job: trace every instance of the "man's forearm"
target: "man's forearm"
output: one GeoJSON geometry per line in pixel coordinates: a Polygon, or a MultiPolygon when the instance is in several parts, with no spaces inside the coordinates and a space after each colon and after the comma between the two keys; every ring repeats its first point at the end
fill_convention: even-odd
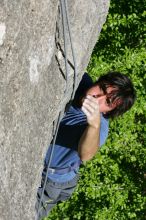
{"type": "Polygon", "coordinates": [[[98,101],[97,99],[89,95],[88,94],[84,101],[82,106],[82,110],[85,114],[87,117],[87,121],[88,125],[81,138],[79,142],[78,150],[81,160],[85,161],[88,160],[92,159],[92,157],[96,154],[99,144],[99,139],[100,121],[100,115],[98,101]]]}
{"type": "Polygon", "coordinates": [[[92,159],[92,158],[96,153],[98,149],[99,145],[99,135],[100,125],[97,125],[97,127],[95,127],[88,125],[88,126],[84,132],[79,142],[78,150],[81,160],[86,161],[92,159]]]}

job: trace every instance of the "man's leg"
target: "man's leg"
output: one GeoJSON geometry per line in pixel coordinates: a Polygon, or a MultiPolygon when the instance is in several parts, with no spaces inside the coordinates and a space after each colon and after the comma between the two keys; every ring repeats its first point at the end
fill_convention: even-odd
{"type": "Polygon", "coordinates": [[[47,182],[42,199],[42,201],[40,205],[40,209],[38,211],[41,196],[43,188],[44,178],[42,181],[41,187],[38,188],[37,197],[37,199],[35,207],[37,213],[38,219],[36,220],[40,220],[45,217],[48,216],[48,215],[52,208],[56,205],[58,201],[57,198],[59,197],[61,190],[61,188],[56,187],[55,184],[54,184],[48,180],[47,181],[47,182]]]}
{"type": "Polygon", "coordinates": [[[75,191],[78,181],[79,177],[78,173],[73,179],[65,183],[62,187],[62,189],[59,196],[57,200],[60,201],[65,201],[69,199],[74,191],[75,191]]]}
{"type": "MultiPolygon", "coordinates": [[[[44,217],[48,216],[48,215],[51,210],[58,202],[63,201],[64,201],[70,198],[73,192],[74,191],[78,181],[78,175],[77,173],[76,177],[71,180],[64,183],[62,183],[52,182],[52,181],[48,179],[47,182],[44,193],[41,206],[39,207],[41,207],[39,211],[39,218],[36,220],[40,220],[44,217]]],[[[36,210],[38,213],[38,207],[42,190],[44,181],[44,179],[43,177],[41,187],[39,187],[37,195],[36,210]]]]}

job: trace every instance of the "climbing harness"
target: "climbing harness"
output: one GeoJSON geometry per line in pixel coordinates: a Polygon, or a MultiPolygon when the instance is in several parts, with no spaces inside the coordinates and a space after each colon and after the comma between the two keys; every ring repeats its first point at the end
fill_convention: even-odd
{"type": "MultiPolygon", "coordinates": [[[[72,55],[74,67],[74,73],[73,90],[71,96],[71,100],[73,100],[75,93],[77,81],[77,68],[75,56],[72,37],[70,28],[70,24],[68,10],[67,0],[60,0],[60,5],[62,17],[63,36],[64,42],[64,49],[65,61],[66,79],[66,83],[65,96],[68,92],[69,73],[68,67],[67,50],[66,28],[68,31],[70,42],[72,55]]],[[[55,126],[55,130],[53,136],[52,143],[52,147],[51,151],[50,156],[46,170],[46,174],[44,183],[40,198],[40,199],[38,206],[38,210],[37,215],[35,219],[38,220],[39,220],[39,215],[41,210],[41,206],[45,188],[46,187],[47,179],[51,163],[56,140],[57,135],[60,123],[61,120],[64,113],[64,108],[60,110],[57,120],[56,126],[54,125],[55,126]]]]}

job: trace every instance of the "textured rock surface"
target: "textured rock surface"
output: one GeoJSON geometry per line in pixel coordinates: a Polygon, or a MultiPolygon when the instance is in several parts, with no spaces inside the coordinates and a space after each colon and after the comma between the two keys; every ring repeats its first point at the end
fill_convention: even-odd
{"type": "MultiPolygon", "coordinates": [[[[66,97],[64,97],[64,92],[66,85],[64,77],[65,73],[64,66],[64,59],[62,55],[63,44],[61,18],[58,8],[59,4],[59,0],[43,0],[39,1],[35,0],[15,0],[11,1],[5,0],[0,0],[0,220],[29,220],[34,219],[34,207],[36,191],[39,184],[43,158],[50,140],[52,132],[52,123],[61,107],[61,99],[66,103],[69,99],[72,91],[73,71],[69,66],[70,80],[69,90],[66,97]]],[[[76,57],[77,57],[78,77],[79,81],[88,63],[93,48],[96,42],[107,14],[109,5],[109,0],[73,0],[68,2],[71,27],[76,57]]],[[[69,40],[68,41],[67,48],[70,62],[72,62],[69,40]]]]}

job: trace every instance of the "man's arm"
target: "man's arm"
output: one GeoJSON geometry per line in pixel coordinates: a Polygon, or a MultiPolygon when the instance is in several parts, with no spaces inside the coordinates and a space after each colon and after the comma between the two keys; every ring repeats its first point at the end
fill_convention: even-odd
{"type": "Polygon", "coordinates": [[[96,153],[98,149],[99,145],[99,141],[100,123],[100,114],[99,110],[98,99],[94,98],[91,96],[86,96],[88,97],[84,100],[82,108],[83,112],[86,114],[87,118],[88,125],[81,138],[79,142],[78,150],[81,160],[86,161],[92,159],[92,158],[96,153]]]}

